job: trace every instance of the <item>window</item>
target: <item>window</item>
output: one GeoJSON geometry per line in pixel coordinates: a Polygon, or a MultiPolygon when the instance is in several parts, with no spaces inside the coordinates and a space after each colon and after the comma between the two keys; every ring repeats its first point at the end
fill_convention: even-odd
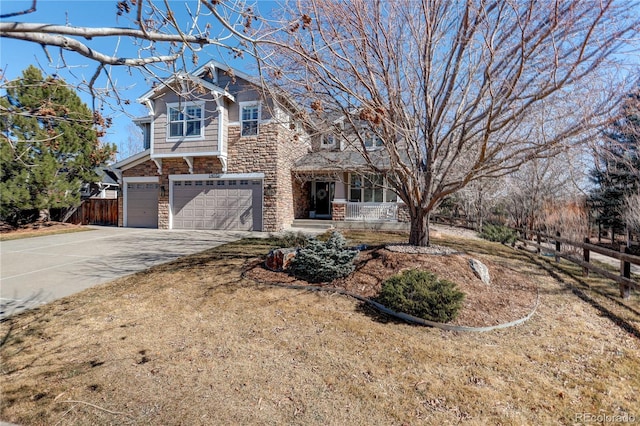
{"type": "Polygon", "coordinates": [[[355,174],[350,174],[349,183],[349,201],[356,202],[397,202],[397,197],[395,193],[389,189],[385,189],[385,180],[383,176],[378,174],[365,174],[361,175],[355,174]]]}
{"type": "Polygon", "coordinates": [[[144,149],[149,149],[151,144],[151,124],[149,123],[143,123],[142,122],[141,127],[143,134],[143,143],[144,149]]]}
{"type": "Polygon", "coordinates": [[[184,104],[168,104],[169,131],[168,132],[169,138],[194,137],[199,137],[203,136],[203,106],[198,104],[184,104]]]}
{"type": "Polygon", "coordinates": [[[370,131],[367,131],[363,136],[365,148],[370,149],[378,148],[383,146],[383,142],[381,138],[379,137],[374,133],[370,131]]]}
{"type": "Polygon", "coordinates": [[[260,107],[258,103],[244,104],[241,103],[240,109],[241,123],[241,136],[253,136],[258,135],[258,127],[259,121],[260,107]]]}
{"type": "Polygon", "coordinates": [[[321,145],[324,147],[331,147],[335,146],[337,138],[335,134],[329,133],[331,134],[326,134],[322,135],[322,140],[321,145]]]}

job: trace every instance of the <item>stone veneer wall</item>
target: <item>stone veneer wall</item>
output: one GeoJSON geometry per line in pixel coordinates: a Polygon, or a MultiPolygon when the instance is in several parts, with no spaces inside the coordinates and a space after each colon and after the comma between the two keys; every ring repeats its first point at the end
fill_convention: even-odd
{"type": "Polygon", "coordinates": [[[346,202],[342,201],[336,201],[332,202],[332,220],[335,221],[345,221],[346,217],[346,202]]]}
{"type": "Polygon", "coordinates": [[[291,170],[294,160],[307,153],[307,146],[304,142],[295,139],[293,133],[277,123],[270,123],[260,125],[259,135],[250,137],[240,137],[240,126],[230,126],[228,130],[228,173],[244,173],[261,172],[265,173],[264,184],[266,189],[270,184],[274,191],[274,195],[264,195],[263,216],[263,230],[269,232],[278,231],[290,226],[295,216],[294,199],[294,185],[291,170]]]}
{"type": "Polygon", "coordinates": [[[123,199],[123,194],[124,188],[120,188],[118,192],[117,205],[118,203],[118,227],[123,227],[124,225],[124,220],[123,199]]]}
{"type": "Polygon", "coordinates": [[[310,144],[305,135],[302,135],[280,126],[280,136],[278,144],[278,166],[277,209],[279,221],[282,227],[290,227],[295,218],[300,216],[300,212],[304,210],[309,201],[309,196],[300,196],[303,187],[301,182],[293,177],[291,170],[296,160],[307,154],[310,144]]]}
{"type": "Polygon", "coordinates": [[[296,219],[305,219],[309,217],[310,205],[310,200],[311,182],[298,180],[292,177],[294,210],[294,214],[296,219]]]}

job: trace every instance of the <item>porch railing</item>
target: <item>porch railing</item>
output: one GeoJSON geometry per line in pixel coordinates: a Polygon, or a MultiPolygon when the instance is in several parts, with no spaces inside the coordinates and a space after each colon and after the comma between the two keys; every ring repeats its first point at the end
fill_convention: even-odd
{"type": "Polygon", "coordinates": [[[398,207],[396,203],[371,203],[347,202],[345,220],[350,221],[398,221],[398,207]]]}

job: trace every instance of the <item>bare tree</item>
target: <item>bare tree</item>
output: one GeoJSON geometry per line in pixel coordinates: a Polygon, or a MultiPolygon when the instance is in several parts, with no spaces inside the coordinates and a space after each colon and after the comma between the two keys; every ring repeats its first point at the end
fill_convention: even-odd
{"type": "Polygon", "coordinates": [[[489,217],[493,210],[507,202],[508,192],[503,178],[476,179],[454,194],[453,198],[457,205],[462,208],[468,221],[472,222],[476,230],[481,232],[486,221],[489,217]]]}
{"type": "Polygon", "coordinates": [[[634,231],[632,232],[640,233],[640,193],[635,194],[631,194],[626,196],[624,201],[626,222],[629,230],[634,231]]]}
{"type": "Polygon", "coordinates": [[[117,154],[116,159],[119,161],[145,150],[143,131],[135,123],[130,123],[127,127],[127,133],[126,138],[120,140],[118,144],[117,154]]]}
{"type": "MultiPolygon", "coordinates": [[[[220,49],[231,53],[232,57],[242,56],[253,51],[247,43],[234,37],[227,27],[241,28],[253,19],[246,11],[257,12],[241,0],[226,0],[223,5],[215,0],[188,0],[181,4],[151,0],[113,0],[114,14],[123,25],[115,27],[96,27],[48,22],[9,22],[7,18],[35,16],[39,4],[37,0],[32,0],[27,8],[20,9],[20,3],[6,4],[0,17],[0,37],[26,41],[42,46],[50,64],[59,63],[58,67],[68,68],[70,63],[69,54],[81,55],[97,65],[93,75],[85,81],[77,81],[77,88],[87,90],[93,96],[107,102],[116,102],[121,109],[129,100],[120,98],[122,88],[118,88],[113,68],[118,67],[141,72],[150,80],[162,81],[167,75],[198,64],[205,49],[220,49]],[[215,7],[217,17],[212,16],[211,9],[215,7]],[[97,85],[100,78],[105,85],[97,85]],[[224,26],[217,20],[224,19],[224,26]],[[177,16],[184,16],[180,21],[177,16]]],[[[223,56],[216,50],[216,57],[223,56]]]]}
{"type": "Polygon", "coordinates": [[[345,132],[346,142],[361,153],[373,171],[383,174],[406,205],[411,219],[410,244],[429,245],[429,215],[444,198],[475,180],[509,174],[532,159],[550,157],[572,145],[580,144],[592,137],[595,129],[609,120],[612,101],[625,90],[613,86],[616,56],[638,32],[638,22],[629,5],[609,0],[600,2],[470,1],[406,0],[384,1],[346,0],[289,2],[267,43],[258,45],[263,72],[313,112],[310,119],[316,124],[324,118],[340,115],[351,131],[345,132]],[[362,127],[382,140],[382,150],[389,163],[381,167],[362,136],[362,127]],[[277,31],[286,21],[289,25],[287,32],[277,31]]]}
{"type": "Polygon", "coordinates": [[[585,158],[580,156],[580,152],[563,152],[552,158],[540,159],[535,159],[522,166],[519,170],[501,179],[504,197],[504,203],[512,225],[516,227],[529,230],[542,229],[547,225],[545,206],[553,205],[558,206],[569,203],[584,197],[584,189],[587,179],[588,167],[584,165],[585,158]]]}

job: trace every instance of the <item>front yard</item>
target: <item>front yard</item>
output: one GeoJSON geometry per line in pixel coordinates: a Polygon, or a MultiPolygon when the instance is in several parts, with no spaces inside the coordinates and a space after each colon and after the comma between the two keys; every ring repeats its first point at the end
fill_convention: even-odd
{"type": "MultiPolygon", "coordinates": [[[[0,375],[2,397],[0,419],[20,424],[330,424],[449,424],[463,421],[470,424],[561,424],[584,423],[588,416],[632,416],[640,420],[640,305],[637,294],[623,304],[596,277],[583,282],[569,265],[558,269],[553,263],[497,244],[444,236],[434,242],[486,258],[527,275],[539,285],[540,301],[534,317],[523,325],[486,333],[450,332],[397,322],[346,296],[262,285],[244,276],[243,272],[270,249],[269,240],[245,240],[226,245],[103,285],[24,314],[0,324],[2,368],[0,375]]],[[[353,243],[404,241],[405,235],[377,234],[346,234],[353,243]]]]}

